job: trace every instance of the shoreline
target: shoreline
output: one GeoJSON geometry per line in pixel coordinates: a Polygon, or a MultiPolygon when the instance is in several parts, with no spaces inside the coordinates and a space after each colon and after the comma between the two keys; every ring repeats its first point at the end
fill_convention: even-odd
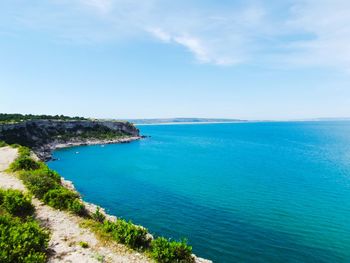
{"type": "Polygon", "coordinates": [[[109,140],[95,139],[91,139],[83,140],[75,139],[63,142],[58,140],[33,149],[35,153],[38,157],[40,160],[45,161],[45,162],[53,159],[52,156],[53,151],[57,149],[69,148],[74,147],[80,146],[97,145],[113,144],[124,143],[129,143],[146,137],[144,136],[132,136],[128,137],[120,138],[109,140]]]}
{"type": "Polygon", "coordinates": [[[53,146],[53,150],[58,149],[65,148],[69,148],[78,146],[95,145],[113,144],[122,143],[128,143],[138,140],[144,137],[140,136],[133,136],[131,137],[121,138],[110,140],[93,140],[89,139],[86,141],[71,141],[63,143],[58,143],[53,146]]]}
{"type": "Polygon", "coordinates": [[[197,125],[214,124],[226,124],[241,123],[245,123],[250,121],[233,121],[231,122],[172,122],[154,123],[134,123],[135,126],[149,126],[166,125],[194,125],[199,124],[197,125]]]}
{"type": "MultiPolygon", "coordinates": [[[[76,188],[73,181],[69,180],[68,180],[61,175],[61,184],[66,188],[73,191],[79,195],[80,202],[81,201],[84,205],[86,210],[89,214],[93,214],[96,210],[96,209],[100,209],[100,213],[104,215],[106,219],[112,222],[116,222],[117,221],[119,216],[109,214],[104,207],[97,205],[94,203],[88,202],[84,200],[81,194],[76,188]]],[[[192,255],[194,262],[192,263],[212,263],[214,262],[209,259],[203,258],[196,255],[196,254],[192,253],[192,255]]],[[[125,141],[113,142],[115,143],[128,143],[146,137],[144,136],[140,136],[136,137],[132,137],[125,141]]],[[[71,146],[71,145],[66,143],[66,144],[59,145],[56,149],[64,148],[68,148],[82,145],[82,144],[71,146]]],[[[150,233],[148,233],[148,238],[153,239],[154,239],[153,235],[150,233]]],[[[138,227],[145,228],[143,225],[137,225],[138,227]]],[[[96,145],[99,143],[93,143],[91,144],[87,144],[90,145],[96,145]]],[[[108,144],[112,144],[114,143],[112,142],[108,144]]]]}
{"type": "MultiPolygon", "coordinates": [[[[100,240],[94,231],[81,225],[82,219],[77,215],[67,211],[56,209],[47,205],[37,198],[33,197],[31,200],[35,208],[34,217],[43,228],[50,232],[50,237],[48,241],[47,252],[47,262],[53,263],[64,262],[83,262],[96,263],[100,262],[99,257],[104,259],[108,262],[149,263],[153,262],[145,255],[130,249],[124,245],[113,241],[106,243],[100,240]],[[84,248],[79,243],[86,242],[89,246],[84,248]]],[[[18,156],[18,150],[9,146],[0,148],[0,189],[9,189],[18,190],[25,193],[29,193],[29,191],[22,181],[17,177],[15,173],[6,170],[9,166],[18,156]]],[[[94,213],[97,206],[84,202],[89,213],[94,213]]],[[[62,186],[70,189],[67,184],[70,183],[62,178],[61,179],[62,186]]],[[[117,220],[111,216],[106,220],[117,220]]],[[[81,199],[81,194],[74,190],[79,196],[81,199]]],[[[32,153],[34,159],[39,159],[32,153]]]]}

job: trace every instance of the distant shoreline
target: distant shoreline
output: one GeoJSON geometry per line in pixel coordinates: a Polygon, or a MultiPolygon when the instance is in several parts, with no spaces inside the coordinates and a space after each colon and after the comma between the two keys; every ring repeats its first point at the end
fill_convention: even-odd
{"type": "Polygon", "coordinates": [[[227,124],[238,123],[242,123],[251,122],[249,121],[229,121],[225,122],[168,122],[150,123],[132,123],[136,126],[147,126],[164,125],[193,125],[200,124],[198,125],[211,124],[227,124]]]}
{"type": "Polygon", "coordinates": [[[302,119],[298,120],[252,120],[232,121],[227,121],[219,122],[221,121],[215,122],[169,122],[149,123],[133,123],[134,126],[148,126],[169,125],[191,125],[218,124],[228,124],[249,123],[275,123],[296,122],[339,122],[350,121],[350,119],[302,119]]]}

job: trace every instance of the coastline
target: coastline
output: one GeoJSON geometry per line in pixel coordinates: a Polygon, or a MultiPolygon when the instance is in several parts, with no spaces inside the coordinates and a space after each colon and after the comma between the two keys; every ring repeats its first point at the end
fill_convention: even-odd
{"type": "Polygon", "coordinates": [[[167,125],[195,125],[216,124],[226,124],[241,123],[245,123],[250,121],[233,121],[231,122],[175,122],[151,123],[134,123],[135,126],[150,126],[167,125]]]}
{"type": "Polygon", "coordinates": [[[68,148],[77,146],[88,145],[95,145],[112,144],[123,143],[127,143],[144,138],[141,136],[131,136],[133,137],[128,137],[115,139],[111,140],[99,140],[89,139],[85,141],[78,141],[74,140],[66,142],[59,142],[53,145],[52,146],[52,150],[63,148],[68,148]]]}
{"type": "MultiPolygon", "coordinates": [[[[100,262],[99,258],[106,259],[106,262],[115,262],[138,263],[155,262],[145,254],[139,251],[130,249],[123,245],[112,240],[108,243],[100,239],[93,229],[83,225],[83,219],[76,215],[66,211],[52,208],[48,206],[36,198],[32,199],[35,209],[35,218],[40,222],[41,226],[47,229],[51,234],[48,246],[50,251],[48,262],[87,262],[96,263],[100,262]],[[87,243],[89,247],[81,247],[81,242],[87,243]],[[66,236],[69,232],[69,238],[66,236]]],[[[22,181],[13,174],[5,171],[12,162],[18,157],[18,149],[7,146],[0,150],[1,154],[0,163],[0,188],[11,189],[17,189],[24,192],[28,192],[22,181]]],[[[106,219],[111,222],[115,222],[119,219],[116,216],[110,215],[102,208],[92,203],[85,202],[82,198],[80,193],[76,189],[72,181],[69,181],[61,177],[61,182],[62,186],[77,193],[88,214],[94,214],[99,207],[100,213],[104,215],[106,219]]],[[[212,263],[212,261],[198,257],[192,253],[193,263],[212,263]]],[[[149,232],[147,238],[151,240],[155,238],[149,232]]],[[[39,159],[39,157],[32,153],[32,158],[39,159]]],[[[141,225],[135,225],[141,228],[145,228],[141,225]]]]}
{"type": "MultiPolygon", "coordinates": [[[[43,228],[50,232],[50,237],[48,241],[47,262],[51,263],[66,262],[82,262],[97,263],[102,261],[98,259],[104,259],[103,262],[151,263],[152,262],[147,256],[136,251],[131,250],[124,245],[114,242],[108,243],[101,241],[97,235],[91,230],[81,225],[82,219],[77,215],[66,211],[53,208],[44,203],[34,196],[31,200],[35,208],[34,217],[43,228]],[[88,247],[83,247],[79,244],[82,242],[88,243],[88,247]]],[[[18,190],[25,193],[29,193],[28,189],[18,177],[14,173],[7,170],[9,166],[18,156],[18,149],[7,146],[0,148],[0,189],[7,189],[18,190]]],[[[88,205],[85,209],[90,209],[89,211],[94,212],[94,206],[88,205]]],[[[62,180],[62,186],[67,187],[67,182],[62,180]]],[[[32,158],[38,159],[33,152],[32,158]]],[[[108,220],[113,220],[113,218],[108,218],[108,220]]]]}
{"type": "MultiPolygon", "coordinates": [[[[79,195],[80,201],[84,204],[85,208],[89,214],[93,214],[98,208],[102,215],[104,215],[106,219],[112,222],[116,222],[119,218],[117,216],[108,214],[104,208],[93,203],[87,202],[83,200],[82,196],[79,191],[75,188],[74,182],[66,179],[61,175],[61,184],[68,189],[73,191],[77,193],[79,195]]],[[[81,144],[77,143],[73,145],[71,143],[59,144],[57,145],[55,149],[66,148],[75,147],[73,146],[89,145],[93,145],[102,144],[97,141],[91,141],[90,144],[81,144]]],[[[119,140],[115,140],[109,141],[109,145],[110,144],[117,143],[128,143],[146,137],[144,136],[140,136],[136,137],[131,137],[121,141],[119,140]]],[[[214,263],[211,260],[199,257],[195,254],[192,254],[193,259],[195,263],[214,263]]],[[[149,239],[154,239],[153,235],[149,233],[148,236],[149,239]]],[[[144,228],[144,226],[140,225],[136,225],[142,228],[144,228]]],[[[104,143],[104,144],[108,144],[108,143],[104,143]]]]}
{"type": "Polygon", "coordinates": [[[74,139],[67,141],[61,141],[57,140],[50,143],[44,145],[38,148],[33,149],[38,158],[43,161],[47,161],[52,160],[52,152],[57,149],[68,148],[79,146],[96,145],[114,144],[123,143],[129,143],[145,137],[143,136],[129,136],[131,137],[126,137],[109,140],[97,139],[90,139],[84,140],[78,139],[74,139]]]}

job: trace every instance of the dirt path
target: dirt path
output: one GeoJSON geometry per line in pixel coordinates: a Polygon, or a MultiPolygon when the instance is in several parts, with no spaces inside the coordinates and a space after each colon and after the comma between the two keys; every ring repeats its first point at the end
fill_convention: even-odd
{"type": "MultiPolygon", "coordinates": [[[[122,245],[116,245],[114,249],[104,246],[90,230],[79,227],[79,217],[65,212],[54,209],[33,198],[33,203],[36,209],[36,217],[44,226],[50,230],[51,236],[49,243],[49,248],[52,252],[48,262],[80,262],[84,263],[107,262],[133,263],[150,262],[146,257],[136,252],[132,252],[122,245]],[[87,242],[90,248],[82,248],[78,242],[87,242]]],[[[12,161],[17,157],[17,150],[9,147],[0,148],[0,188],[10,188],[25,191],[25,187],[19,179],[12,175],[4,172],[12,161]]]]}

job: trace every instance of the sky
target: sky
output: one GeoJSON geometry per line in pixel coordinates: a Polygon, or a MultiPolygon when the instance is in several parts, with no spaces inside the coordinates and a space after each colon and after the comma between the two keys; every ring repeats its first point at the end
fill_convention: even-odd
{"type": "Polygon", "coordinates": [[[277,0],[262,1],[254,0],[138,0],[0,0],[0,112],[13,113],[51,114],[118,119],[143,118],[197,117],[278,120],[329,117],[350,117],[350,0],[277,0]]]}

